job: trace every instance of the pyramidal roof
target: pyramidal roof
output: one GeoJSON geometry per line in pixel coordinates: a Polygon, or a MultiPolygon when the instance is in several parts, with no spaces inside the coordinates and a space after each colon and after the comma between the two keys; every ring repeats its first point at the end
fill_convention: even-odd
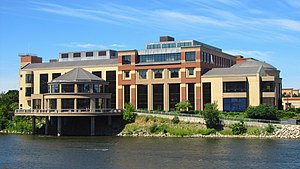
{"type": "Polygon", "coordinates": [[[64,74],[56,78],[51,81],[52,83],[63,82],[97,82],[104,82],[106,81],[93,74],[83,69],[78,67],[79,68],[75,68],[64,74]]]}

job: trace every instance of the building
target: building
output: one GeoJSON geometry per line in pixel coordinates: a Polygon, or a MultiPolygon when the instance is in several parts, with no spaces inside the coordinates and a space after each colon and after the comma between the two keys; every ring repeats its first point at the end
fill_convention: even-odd
{"type": "MultiPolygon", "coordinates": [[[[60,53],[58,60],[42,63],[42,58],[31,55],[21,55],[19,106],[20,110],[15,115],[54,116],[60,117],[87,116],[91,117],[91,132],[95,125],[94,116],[110,116],[108,109],[123,109],[125,104],[129,102],[133,104],[136,109],[157,110],[171,111],[175,109],[175,104],[179,102],[189,100],[192,105],[191,110],[203,110],[205,103],[217,102],[220,110],[229,111],[242,111],[249,105],[267,104],[277,106],[281,91],[281,80],[279,76],[279,70],[269,64],[252,59],[247,59],[240,56],[234,56],[224,53],[221,49],[193,40],[183,40],[177,41],[173,38],[168,36],[161,36],[159,42],[148,43],[144,50],[133,50],[115,51],[111,50],[89,51],[60,53]],[[232,107],[236,106],[240,108],[227,108],[232,107]]],[[[58,117],[57,124],[61,123],[58,117]]]]}
{"type": "Polygon", "coordinates": [[[288,97],[299,96],[299,89],[287,88],[283,88],[282,91],[282,96],[284,97],[288,97]]]}

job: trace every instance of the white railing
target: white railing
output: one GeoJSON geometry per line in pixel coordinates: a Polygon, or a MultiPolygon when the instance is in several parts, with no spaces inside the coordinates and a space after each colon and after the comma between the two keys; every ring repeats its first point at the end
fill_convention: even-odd
{"type": "Polygon", "coordinates": [[[123,110],[121,109],[114,109],[108,108],[104,108],[102,109],[17,109],[15,110],[15,114],[47,114],[51,113],[55,114],[60,113],[83,113],[81,114],[88,113],[94,113],[98,114],[105,113],[114,113],[118,114],[123,112],[123,110]]]}

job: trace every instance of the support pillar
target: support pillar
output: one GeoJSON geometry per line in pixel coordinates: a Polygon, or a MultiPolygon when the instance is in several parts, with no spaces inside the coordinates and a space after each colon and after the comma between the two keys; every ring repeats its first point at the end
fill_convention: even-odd
{"type": "Polygon", "coordinates": [[[111,126],[112,124],[112,117],[110,116],[108,116],[108,125],[111,126]]]}
{"type": "Polygon", "coordinates": [[[57,117],[57,136],[61,136],[61,117],[57,117]]]}
{"type": "Polygon", "coordinates": [[[50,117],[46,116],[45,127],[45,135],[48,135],[49,131],[49,118],[50,117]]]}
{"type": "Polygon", "coordinates": [[[32,116],[32,135],[35,135],[36,131],[36,117],[34,116],[32,116]]]}
{"type": "Polygon", "coordinates": [[[91,136],[94,136],[95,134],[95,117],[91,117],[91,123],[90,121],[91,127],[91,134],[90,132],[91,136]]]}

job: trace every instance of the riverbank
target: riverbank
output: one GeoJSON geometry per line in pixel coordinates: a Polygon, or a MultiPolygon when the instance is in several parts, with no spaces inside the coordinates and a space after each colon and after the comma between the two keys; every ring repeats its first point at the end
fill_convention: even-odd
{"type": "Polygon", "coordinates": [[[300,126],[292,125],[271,125],[275,129],[271,133],[268,129],[268,125],[261,125],[253,126],[253,124],[249,126],[246,125],[247,129],[247,133],[240,135],[233,135],[231,129],[231,125],[224,125],[223,128],[217,131],[213,129],[207,129],[205,125],[199,121],[199,122],[180,121],[176,123],[169,118],[164,118],[160,116],[151,115],[138,115],[134,123],[127,124],[123,130],[117,136],[142,137],[214,137],[221,138],[219,137],[234,138],[273,138],[296,139],[300,139],[300,126]]]}

